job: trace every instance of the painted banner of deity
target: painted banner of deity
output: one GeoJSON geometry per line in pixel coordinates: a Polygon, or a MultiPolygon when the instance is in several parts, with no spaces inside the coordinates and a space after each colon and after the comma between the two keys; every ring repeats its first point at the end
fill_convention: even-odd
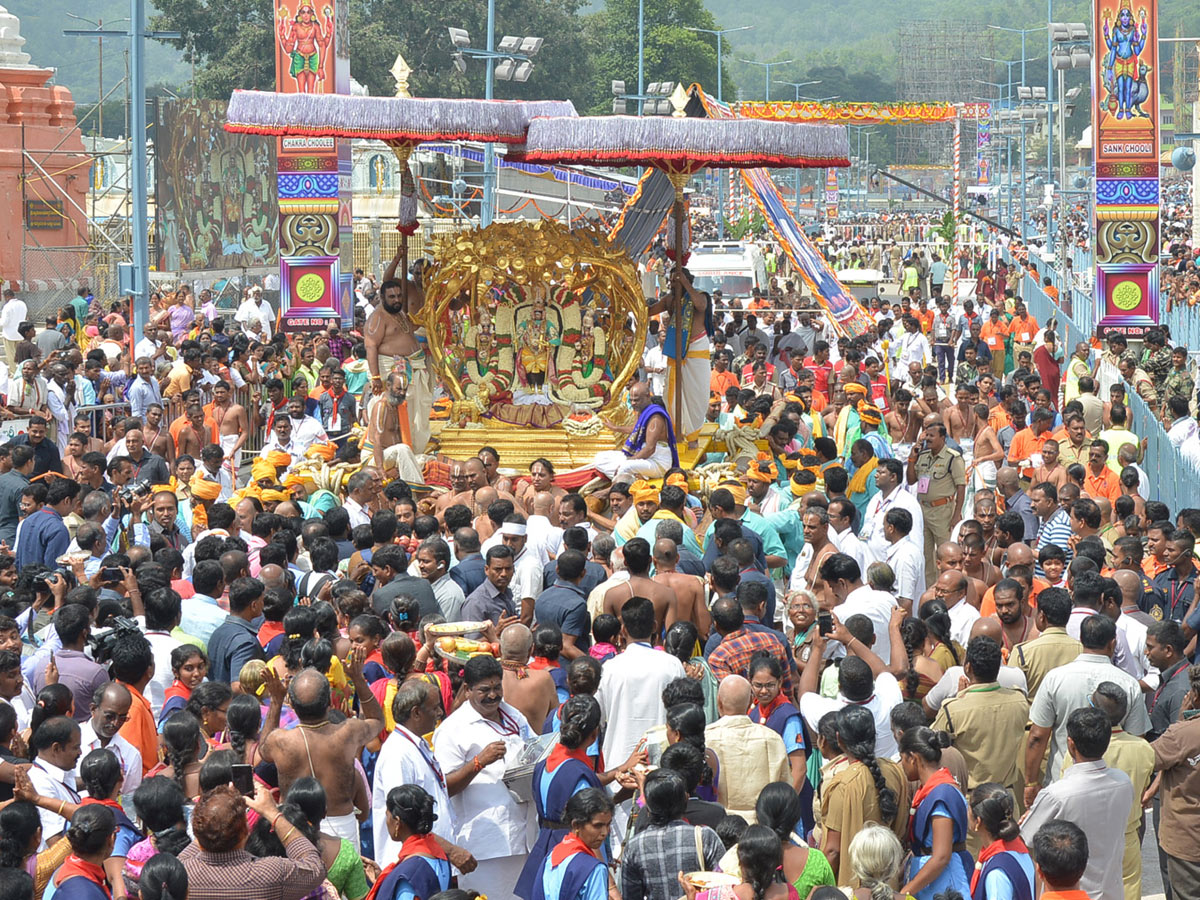
{"type": "Polygon", "coordinates": [[[275,264],[278,260],[279,222],[274,173],[276,168],[275,139],[224,131],[226,101],[189,99],[162,102],[156,132],[156,191],[157,269],[161,271],[189,271],[275,264]]]}

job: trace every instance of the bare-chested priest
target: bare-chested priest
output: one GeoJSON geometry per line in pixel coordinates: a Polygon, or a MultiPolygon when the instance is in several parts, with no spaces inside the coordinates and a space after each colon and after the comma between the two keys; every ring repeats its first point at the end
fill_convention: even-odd
{"type": "Polygon", "coordinates": [[[369,399],[367,410],[367,436],[362,448],[364,454],[369,454],[374,465],[389,478],[397,475],[405,481],[422,482],[422,470],[415,457],[415,445],[409,446],[403,442],[400,408],[407,397],[411,398],[411,385],[400,370],[394,370],[387,376],[385,393],[369,399]]]}
{"type": "Polygon", "coordinates": [[[395,369],[406,380],[408,420],[407,427],[414,453],[424,453],[430,434],[430,421],[435,377],[428,363],[424,334],[419,331],[415,320],[423,305],[423,293],[419,285],[412,282],[407,283],[407,302],[404,298],[405,285],[398,280],[388,279],[380,287],[381,305],[368,317],[364,335],[371,389],[377,395],[384,393],[386,377],[395,369]]]}
{"type": "Polygon", "coordinates": [[[218,439],[225,458],[225,463],[229,466],[234,484],[238,481],[242,449],[250,432],[248,414],[245,408],[232,400],[232,385],[227,381],[222,380],[213,386],[213,399],[206,411],[217,427],[218,439]]]}
{"type": "MultiPolygon", "coordinates": [[[[262,742],[262,759],[277,766],[281,793],[285,794],[292,783],[301,777],[314,776],[325,789],[327,800],[327,815],[320,825],[322,831],[351,841],[355,847],[359,846],[359,824],[355,815],[355,792],[360,780],[355,773],[354,763],[366,745],[378,735],[383,725],[383,711],[363,677],[362,670],[364,654],[361,648],[351,651],[346,670],[362,706],[362,717],[346,719],[336,724],[330,721],[331,698],[329,682],[324,674],[313,668],[305,669],[293,678],[288,688],[288,699],[300,722],[295,730],[275,729],[262,742]]],[[[369,805],[369,798],[363,797],[362,801],[369,805]]]]}

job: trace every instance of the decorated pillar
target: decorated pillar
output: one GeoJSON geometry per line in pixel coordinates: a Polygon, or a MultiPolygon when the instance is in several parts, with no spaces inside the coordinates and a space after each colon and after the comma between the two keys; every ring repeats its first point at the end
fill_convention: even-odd
{"type": "MultiPolygon", "coordinates": [[[[277,183],[280,220],[280,289],[281,327],[286,331],[311,331],[335,322],[353,323],[353,250],[351,204],[351,148],[350,141],[318,136],[288,136],[277,138],[277,183]]],[[[348,46],[348,0],[277,0],[275,6],[276,92],[294,94],[350,94],[348,46]]]]}
{"type": "Polygon", "coordinates": [[[839,214],[839,193],[837,173],[836,168],[827,168],[824,193],[825,199],[826,218],[831,221],[836,220],[839,214]]]}
{"type": "Polygon", "coordinates": [[[1097,335],[1119,331],[1136,338],[1158,322],[1159,312],[1159,85],[1157,0],[1093,0],[1093,68],[1092,111],[1095,178],[1095,315],[1097,335]]]}

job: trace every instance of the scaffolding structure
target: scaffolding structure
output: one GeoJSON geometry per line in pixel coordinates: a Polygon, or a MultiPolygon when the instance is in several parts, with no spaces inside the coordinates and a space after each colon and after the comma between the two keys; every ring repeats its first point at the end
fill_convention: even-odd
{"type": "MultiPolygon", "coordinates": [[[[994,32],[983,25],[945,21],[903,23],[898,30],[898,77],[897,94],[899,100],[964,103],[997,97],[994,87],[986,82],[994,81],[995,65],[984,58],[993,56],[994,32]]],[[[951,165],[953,125],[899,125],[896,130],[896,164],[901,165],[951,165]]]]}

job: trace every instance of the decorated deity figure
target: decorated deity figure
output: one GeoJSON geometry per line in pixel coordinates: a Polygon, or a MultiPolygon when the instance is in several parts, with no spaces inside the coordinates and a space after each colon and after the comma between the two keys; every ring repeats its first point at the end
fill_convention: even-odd
{"type": "Polygon", "coordinates": [[[542,391],[545,386],[553,348],[559,345],[560,339],[558,328],[548,317],[545,297],[538,295],[533,299],[529,317],[517,326],[518,373],[524,385],[533,391],[542,391]]]}
{"type": "Polygon", "coordinates": [[[325,74],[322,62],[322,52],[327,51],[333,38],[334,28],[332,8],[327,5],[323,8],[324,23],[318,21],[314,7],[308,3],[297,8],[295,17],[289,20],[287,6],[281,6],[278,13],[278,38],[283,50],[290,58],[289,74],[296,80],[298,93],[317,93],[317,82],[325,79],[325,74]]]}
{"type": "Polygon", "coordinates": [[[1106,15],[1103,26],[1103,35],[1108,51],[1104,67],[1111,72],[1110,96],[1115,96],[1116,106],[1115,119],[1134,119],[1134,108],[1138,102],[1135,90],[1140,77],[1138,55],[1144,48],[1148,32],[1147,13],[1144,7],[1140,12],[1140,24],[1135,24],[1133,12],[1129,0],[1121,0],[1115,27],[1110,30],[1110,21],[1106,15]]]}
{"type": "Polygon", "coordinates": [[[594,311],[586,310],[582,316],[578,339],[571,354],[568,371],[559,373],[555,400],[591,407],[601,406],[609,395],[608,385],[612,377],[607,368],[607,352],[605,332],[596,327],[594,311]]]}
{"type": "Polygon", "coordinates": [[[478,399],[482,406],[487,407],[500,394],[506,392],[511,378],[511,366],[505,367],[497,337],[494,319],[488,309],[479,309],[478,324],[469,329],[465,343],[465,366],[467,381],[465,392],[468,396],[478,399]]]}

